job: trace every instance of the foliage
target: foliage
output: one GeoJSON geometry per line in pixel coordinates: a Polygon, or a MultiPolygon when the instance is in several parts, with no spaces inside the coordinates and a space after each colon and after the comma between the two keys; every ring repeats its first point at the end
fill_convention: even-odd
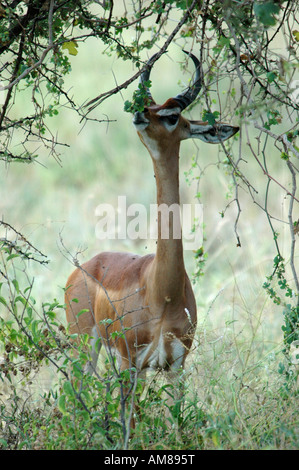
{"type": "Polygon", "coordinates": [[[138,112],[142,112],[148,100],[147,89],[151,86],[151,82],[150,80],[138,85],[138,89],[134,92],[133,97],[133,102],[127,101],[124,104],[124,110],[127,112],[133,113],[138,112]]]}
{"type": "Polygon", "coordinates": [[[84,372],[84,367],[89,359],[88,336],[80,337],[80,343],[76,349],[71,343],[74,337],[68,335],[59,318],[59,311],[65,307],[55,300],[50,303],[45,303],[38,307],[32,295],[33,281],[27,275],[23,257],[27,260],[27,250],[17,245],[12,248],[3,240],[0,249],[2,261],[4,282],[0,285],[1,291],[0,302],[6,309],[6,314],[0,316],[0,377],[1,383],[11,384],[12,393],[6,406],[0,402],[0,448],[38,448],[39,445],[48,449],[63,449],[105,448],[116,440],[122,441],[127,434],[127,419],[124,414],[129,390],[124,395],[124,386],[136,375],[131,371],[118,372],[115,366],[108,368],[101,378],[88,376],[84,372]],[[24,387],[30,384],[34,376],[41,373],[43,367],[53,367],[59,379],[53,389],[39,398],[40,406],[33,409],[27,406],[27,400],[23,390],[16,385],[20,381],[24,387]],[[24,288],[14,276],[19,269],[25,274],[23,278],[24,288]],[[119,405],[121,410],[119,421],[119,405]]]}
{"type": "MultiPolygon", "coordinates": [[[[91,121],[102,122],[91,113],[106,100],[126,89],[144,71],[148,57],[158,50],[154,62],[158,61],[170,45],[190,50],[200,59],[204,72],[202,92],[192,107],[201,104],[202,118],[212,125],[217,121],[236,121],[241,128],[240,135],[220,146],[220,154],[216,165],[229,181],[229,189],[220,212],[221,220],[232,206],[236,212],[234,228],[237,248],[242,248],[242,225],[256,222],[242,219],[242,192],[259,208],[273,240],[273,254],[263,288],[275,306],[280,307],[285,357],[270,374],[275,386],[269,387],[270,378],[263,375],[270,359],[264,357],[239,374],[219,380],[219,370],[202,385],[200,399],[195,388],[186,394],[186,401],[169,405],[167,399],[174,394],[174,386],[156,383],[140,399],[141,418],[132,441],[128,442],[131,398],[125,391],[128,384],[134,399],[138,397],[140,386],[134,370],[119,372],[111,357],[106,360],[108,367],[101,376],[89,377],[82,373],[89,358],[87,338],[83,337],[78,344],[67,333],[58,316],[63,316],[64,306],[59,300],[36,302],[34,291],[34,280],[30,272],[32,265],[44,266],[50,261],[19,232],[4,221],[0,222],[1,229],[13,232],[14,240],[6,236],[0,239],[0,379],[11,392],[7,400],[0,402],[0,447],[11,449],[76,449],[128,447],[135,448],[164,448],[166,440],[170,448],[265,448],[296,447],[294,408],[296,396],[294,390],[298,355],[291,352],[298,347],[299,289],[296,255],[298,224],[295,208],[298,201],[296,178],[298,166],[298,93],[296,75],[298,71],[298,3],[294,0],[249,1],[185,0],[115,2],[111,0],[98,1],[66,0],[2,1],[0,7],[0,105],[0,164],[37,164],[41,152],[34,147],[35,142],[57,160],[67,143],[58,141],[54,121],[69,108],[87,124],[91,121]],[[97,41],[103,53],[131,63],[136,69],[132,76],[107,92],[99,87],[100,94],[84,104],[65,86],[67,77],[72,75],[72,61],[80,57],[83,42],[97,41]],[[42,369],[51,367],[58,378],[53,386],[33,400],[25,391],[42,369]],[[280,191],[288,212],[282,216],[272,202],[274,191],[280,191]],[[259,374],[258,393],[252,385],[257,368],[259,374]],[[255,175],[258,171],[264,178],[264,184],[257,186],[255,175]],[[285,225],[290,233],[286,244],[281,234],[285,225]],[[277,51],[277,41],[286,42],[284,52],[277,51]],[[21,97],[27,106],[15,107],[21,97]],[[161,414],[161,409],[168,411],[168,415],[161,414]],[[129,413],[124,410],[129,403],[129,413]]],[[[201,189],[210,161],[206,165],[195,155],[185,179],[198,185],[197,198],[201,200],[201,189]]],[[[124,105],[126,111],[133,113],[145,109],[147,95],[143,86],[136,86],[137,90],[124,105]]],[[[207,254],[202,246],[194,253],[198,265],[194,278],[195,284],[201,278],[207,254]]],[[[233,340],[215,357],[220,361],[221,355],[231,347],[233,340]]],[[[236,346],[236,356],[244,363],[240,349],[236,346]]],[[[196,358],[194,368],[202,367],[201,359],[196,358]]],[[[190,67],[186,58],[182,68],[190,67]]]]}

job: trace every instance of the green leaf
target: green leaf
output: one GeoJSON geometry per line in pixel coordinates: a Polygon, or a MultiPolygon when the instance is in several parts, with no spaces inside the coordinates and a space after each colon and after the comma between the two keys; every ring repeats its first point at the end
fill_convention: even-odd
{"type": "Polygon", "coordinates": [[[287,153],[283,152],[282,151],[281,156],[282,159],[287,161],[288,159],[289,161],[289,155],[287,153]]]}
{"type": "Polygon", "coordinates": [[[215,111],[212,113],[208,111],[204,110],[203,115],[203,120],[208,122],[210,125],[214,125],[216,122],[216,118],[220,117],[219,116],[219,112],[217,111],[215,111]]]}
{"type": "Polygon", "coordinates": [[[108,404],[107,409],[110,414],[113,414],[115,410],[116,409],[114,404],[113,403],[109,403],[111,404],[108,404]]]}
{"type": "Polygon", "coordinates": [[[219,40],[218,38],[217,46],[221,49],[225,47],[229,47],[230,43],[230,38],[228,38],[224,36],[220,36],[219,40]]]}
{"type": "Polygon", "coordinates": [[[270,71],[272,72],[268,72],[267,75],[267,79],[269,83],[272,83],[277,77],[277,73],[274,71],[270,71]]]}
{"type": "Polygon", "coordinates": [[[132,102],[131,102],[127,100],[126,100],[124,104],[124,111],[127,112],[131,112],[132,106],[133,106],[132,102]]]}
{"type": "Polygon", "coordinates": [[[279,5],[275,4],[271,1],[272,2],[254,3],[254,12],[259,21],[265,25],[266,27],[273,26],[276,24],[276,19],[274,15],[279,13],[280,9],[279,5]]]}
{"type": "Polygon", "coordinates": [[[89,309],[83,309],[78,312],[77,317],[78,317],[85,313],[89,312],[89,309]]]}
{"type": "Polygon", "coordinates": [[[6,440],[1,438],[0,441],[0,445],[4,448],[5,448],[9,445],[8,444],[6,440]]]}
{"type": "Polygon", "coordinates": [[[133,100],[132,102],[128,101],[125,101],[124,106],[124,110],[125,112],[129,112],[134,114],[136,111],[143,112],[144,108],[149,101],[149,98],[147,93],[147,89],[151,87],[151,81],[149,80],[142,83],[139,83],[138,88],[133,94],[133,100]]]}
{"type": "Polygon", "coordinates": [[[14,286],[17,293],[19,293],[19,285],[17,280],[15,279],[13,279],[12,282],[14,286]]]}
{"type": "Polygon", "coordinates": [[[72,385],[70,382],[71,381],[65,381],[63,385],[63,389],[66,395],[71,396],[69,397],[74,397],[75,395],[72,385]]]}
{"type": "Polygon", "coordinates": [[[91,394],[86,390],[82,390],[81,394],[83,398],[86,405],[86,406],[90,407],[94,404],[94,400],[91,394]]]}
{"type": "Polygon", "coordinates": [[[67,41],[62,44],[62,49],[67,49],[70,55],[72,55],[76,56],[78,53],[78,51],[76,47],[78,47],[78,45],[76,41],[67,41]]]}
{"type": "Polygon", "coordinates": [[[15,258],[19,257],[19,254],[12,254],[7,257],[7,261],[8,261],[15,258]]]}
{"type": "Polygon", "coordinates": [[[45,312],[45,315],[49,317],[52,321],[56,318],[56,313],[52,311],[47,311],[49,312],[45,312]]]}
{"type": "Polygon", "coordinates": [[[14,303],[21,302],[25,307],[27,304],[27,300],[23,297],[19,295],[15,298],[14,302],[16,302],[14,303]]]}
{"type": "Polygon", "coordinates": [[[34,320],[31,325],[31,329],[32,333],[34,339],[39,337],[39,332],[38,328],[39,322],[38,320],[34,320]]]}
{"type": "Polygon", "coordinates": [[[293,35],[296,42],[299,42],[299,31],[295,30],[293,32],[292,30],[292,35],[293,35]]]}
{"type": "Polygon", "coordinates": [[[283,363],[279,363],[278,372],[279,374],[283,374],[283,373],[285,369],[285,367],[283,363]]]}
{"type": "Polygon", "coordinates": [[[58,408],[63,415],[67,414],[66,407],[66,397],[65,395],[61,395],[59,398],[58,403],[58,408]]]}
{"type": "Polygon", "coordinates": [[[69,431],[69,420],[67,416],[66,414],[65,417],[64,415],[61,421],[61,425],[65,433],[69,433],[70,429],[69,431]]]}

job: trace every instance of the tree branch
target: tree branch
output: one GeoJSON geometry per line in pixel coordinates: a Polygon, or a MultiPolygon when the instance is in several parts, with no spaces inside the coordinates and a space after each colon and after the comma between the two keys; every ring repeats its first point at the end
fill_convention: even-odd
{"type": "MultiPolygon", "coordinates": [[[[129,79],[124,82],[120,85],[108,91],[101,94],[95,98],[94,98],[85,104],[84,107],[89,107],[84,117],[85,117],[105,100],[114,94],[118,93],[120,90],[125,89],[143,73],[146,69],[146,64],[140,70],[129,79]]],[[[167,48],[174,38],[178,32],[185,23],[198,3],[198,0],[194,0],[178,24],[174,29],[167,39],[164,44],[156,55],[152,62],[152,66],[167,50],[167,48]]]]}

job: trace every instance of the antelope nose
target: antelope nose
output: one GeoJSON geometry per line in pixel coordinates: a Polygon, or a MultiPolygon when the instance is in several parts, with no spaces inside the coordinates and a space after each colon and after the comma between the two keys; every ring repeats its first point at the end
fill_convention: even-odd
{"type": "Polygon", "coordinates": [[[136,111],[134,115],[133,122],[137,130],[141,130],[145,129],[148,125],[149,124],[149,120],[145,118],[144,113],[142,112],[136,111]]]}
{"type": "Polygon", "coordinates": [[[145,121],[144,114],[142,112],[136,111],[134,115],[133,122],[135,124],[144,123],[145,121]]]}

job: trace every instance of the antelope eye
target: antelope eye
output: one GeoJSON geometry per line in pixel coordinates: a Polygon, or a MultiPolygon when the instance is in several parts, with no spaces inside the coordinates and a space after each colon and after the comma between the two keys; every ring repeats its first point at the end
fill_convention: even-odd
{"type": "Polygon", "coordinates": [[[163,115],[163,120],[167,122],[168,124],[172,125],[176,124],[179,118],[179,115],[177,114],[172,114],[174,115],[164,116],[163,115]]]}

